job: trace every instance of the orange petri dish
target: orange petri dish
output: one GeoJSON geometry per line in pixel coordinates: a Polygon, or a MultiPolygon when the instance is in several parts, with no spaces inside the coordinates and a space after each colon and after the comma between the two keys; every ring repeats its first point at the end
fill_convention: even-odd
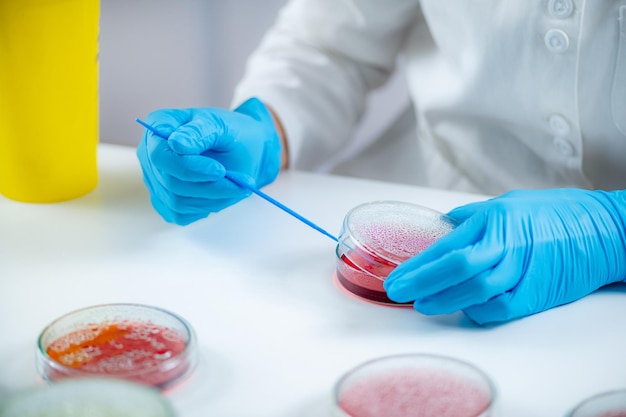
{"type": "Polygon", "coordinates": [[[38,340],[36,361],[38,372],[45,381],[50,382],[79,377],[112,377],[140,383],[162,389],[169,388],[189,376],[195,367],[196,361],[196,338],[192,328],[188,322],[176,314],[156,307],[134,304],[105,304],[81,309],[67,314],[54,321],[43,330],[38,340]]]}

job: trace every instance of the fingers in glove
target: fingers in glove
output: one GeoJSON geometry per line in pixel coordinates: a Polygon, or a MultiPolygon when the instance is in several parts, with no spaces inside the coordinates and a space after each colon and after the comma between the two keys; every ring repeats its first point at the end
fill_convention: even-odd
{"type": "Polygon", "coordinates": [[[437,293],[415,301],[414,308],[424,314],[432,315],[439,314],[448,314],[477,305],[482,304],[515,288],[519,281],[522,272],[516,262],[509,259],[505,259],[495,267],[484,270],[473,277],[459,284],[445,289],[437,293]]]}
{"type": "Polygon", "coordinates": [[[146,118],[146,123],[154,127],[158,131],[167,137],[171,135],[174,131],[192,120],[193,112],[189,109],[161,109],[150,113],[146,118]]]}
{"type": "Polygon", "coordinates": [[[221,210],[232,205],[246,197],[246,193],[240,193],[238,196],[230,198],[214,199],[198,198],[179,196],[169,193],[164,187],[152,178],[145,179],[146,183],[150,183],[151,191],[150,196],[151,202],[156,211],[168,222],[182,225],[186,225],[206,217],[210,214],[221,210]]]}
{"type": "Polygon", "coordinates": [[[167,192],[165,189],[151,173],[142,168],[144,182],[149,190],[150,202],[157,213],[166,221],[170,223],[174,223],[180,225],[186,225],[201,219],[207,217],[208,213],[197,213],[185,214],[172,211],[169,206],[165,203],[167,192]]]}
{"type": "Polygon", "coordinates": [[[217,180],[213,181],[195,182],[183,181],[175,177],[168,175],[160,175],[159,181],[163,187],[169,190],[170,194],[181,197],[190,197],[210,200],[229,199],[240,199],[249,195],[249,191],[237,185],[233,182],[225,178],[221,178],[217,180]]]}
{"type": "Polygon", "coordinates": [[[197,115],[191,120],[174,131],[169,137],[170,146],[176,152],[180,154],[191,155],[198,155],[209,150],[220,152],[225,152],[231,149],[239,134],[239,131],[249,118],[228,111],[216,109],[208,110],[208,109],[197,115]]]}
{"type": "Polygon", "coordinates": [[[384,286],[389,297],[396,302],[408,302],[425,298],[433,295],[460,284],[480,274],[484,271],[494,268],[501,259],[501,249],[494,247],[486,247],[479,245],[449,251],[436,260],[424,264],[420,260],[420,256],[407,260],[393,271],[394,280],[389,283],[385,282],[384,286]]]}
{"type": "Polygon", "coordinates": [[[480,202],[470,203],[456,208],[447,213],[447,215],[461,222],[465,221],[476,213],[484,208],[490,201],[482,201],[480,202]]]}
{"type": "Polygon", "coordinates": [[[440,260],[445,256],[474,244],[483,236],[482,230],[476,228],[472,228],[467,225],[462,225],[443,236],[432,244],[421,253],[403,262],[389,275],[384,284],[387,289],[391,286],[395,285],[395,281],[415,270],[423,266],[434,262],[440,260]]]}
{"type": "MultiPolygon", "coordinates": [[[[398,266],[389,276],[385,282],[385,288],[388,290],[395,285],[395,281],[411,273],[412,270],[417,270],[428,264],[440,262],[445,257],[474,245],[484,237],[485,223],[482,217],[476,217],[458,226],[458,227],[439,239],[421,253],[409,259],[398,266]]],[[[462,254],[456,261],[455,268],[459,268],[464,262],[463,256],[465,252],[458,252],[462,254]]],[[[476,274],[465,275],[464,279],[476,274]]]]}
{"type": "Polygon", "coordinates": [[[169,141],[158,138],[154,140],[149,140],[146,145],[149,160],[154,169],[184,181],[198,182],[215,181],[223,178],[226,170],[223,165],[214,159],[198,155],[181,155],[174,152],[170,146],[169,141]]]}
{"type": "Polygon", "coordinates": [[[478,324],[482,325],[490,323],[503,322],[526,316],[539,311],[529,306],[527,298],[523,298],[524,303],[515,302],[515,291],[502,294],[484,303],[472,306],[464,309],[464,313],[472,320],[478,324]]]}

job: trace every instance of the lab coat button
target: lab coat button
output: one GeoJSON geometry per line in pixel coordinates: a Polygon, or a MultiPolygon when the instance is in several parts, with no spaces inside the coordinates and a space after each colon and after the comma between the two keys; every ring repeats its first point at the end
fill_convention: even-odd
{"type": "Polygon", "coordinates": [[[562,136],[567,136],[570,132],[570,126],[567,120],[562,116],[558,114],[553,114],[548,118],[549,125],[552,131],[555,135],[562,136]]]}
{"type": "Polygon", "coordinates": [[[571,15],[574,7],[573,0],[550,0],[548,4],[548,10],[550,15],[556,18],[560,18],[561,19],[566,18],[571,15]]]}
{"type": "Polygon", "coordinates": [[[566,33],[559,29],[550,29],[546,34],[544,38],[545,45],[551,52],[555,53],[559,53],[563,52],[568,49],[569,45],[569,38],[566,33]]]}
{"type": "Polygon", "coordinates": [[[553,143],[554,146],[559,153],[564,156],[573,156],[575,152],[575,149],[573,145],[566,139],[562,137],[555,137],[553,143]]]}

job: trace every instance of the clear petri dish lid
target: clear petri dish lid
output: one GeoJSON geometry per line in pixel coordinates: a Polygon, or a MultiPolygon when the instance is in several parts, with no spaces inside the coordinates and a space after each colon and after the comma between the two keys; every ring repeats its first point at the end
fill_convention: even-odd
{"type": "Polygon", "coordinates": [[[41,386],[22,390],[14,393],[0,401],[0,417],[129,417],[175,417],[175,412],[167,399],[162,396],[158,390],[139,384],[111,378],[78,378],[61,381],[48,386],[41,386]]]}
{"type": "Polygon", "coordinates": [[[398,201],[374,201],[359,205],[350,210],[345,217],[339,239],[339,249],[353,264],[369,273],[378,270],[388,270],[398,265],[409,258],[421,252],[437,240],[455,228],[458,223],[455,219],[435,210],[416,204],[398,201]],[[366,268],[361,268],[364,263],[368,264],[366,268]]]}

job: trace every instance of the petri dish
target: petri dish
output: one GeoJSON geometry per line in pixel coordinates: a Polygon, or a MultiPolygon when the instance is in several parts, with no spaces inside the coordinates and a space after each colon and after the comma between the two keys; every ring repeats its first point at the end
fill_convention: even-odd
{"type": "Polygon", "coordinates": [[[189,323],[181,317],[164,309],[151,306],[135,304],[107,304],[92,306],[71,312],[53,321],[41,333],[38,339],[36,358],[36,366],[41,377],[48,383],[74,377],[114,377],[164,389],[171,387],[188,377],[195,368],[197,352],[195,334],[189,323]]]}
{"type": "Polygon", "coordinates": [[[383,287],[384,280],[400,263],[421,252],[437,240],[454,229],[458,222],[447,215],[426,207],[401,201],[375,201],[362,204],[350,210],[344,218],[336,249],[336,280],[341,287],[361,299],[379,304],[390,305],[411,305],[412,303],[400,304],[389,299],[383,287]]]}
{"type": "Polygon", "coordinates": [[[364,363],[349,371],[339,379],[334,388],[333,417],[405,417],[409,415],[413,417],[493,417],[496,398],[496,390],[489,376],[470,363],[450,357],[421,353],[412,353],[378,358],[364,363]]]}
{"type": "Polygon", "coordinates": [[[157,389],[128,381],[113,379],[81,378],[63,381],[47,386],[40,386],[15,392],[0,402],[0,417],[174,417],[175,414],[171,405],[160,393],[157,389]]]}
{"type": "Polygon", "coordinates": [[[565,417],[626,417],[626,389],[621,389],[619,390],[609,391],[597,394],[582,401],[572,410],[565,417]]]}

